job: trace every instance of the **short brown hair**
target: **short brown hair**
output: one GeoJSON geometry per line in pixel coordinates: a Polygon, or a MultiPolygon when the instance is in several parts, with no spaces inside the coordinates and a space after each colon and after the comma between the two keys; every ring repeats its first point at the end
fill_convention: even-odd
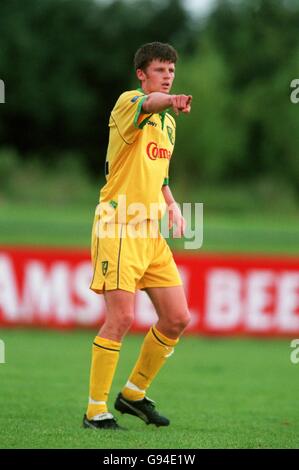
{"type": "Polygon", "coordinates": [[[167,61],[175,64],[178,59],[178,54],[176,50],[170,45],[166,43],[156,42],[152,42],[143,45],[139,48],[135,54],[134,59],[134,64],[135,70],[140,69],[145,71],[149,64],[155,59],[161,60],[163,62],[167,61]]]}

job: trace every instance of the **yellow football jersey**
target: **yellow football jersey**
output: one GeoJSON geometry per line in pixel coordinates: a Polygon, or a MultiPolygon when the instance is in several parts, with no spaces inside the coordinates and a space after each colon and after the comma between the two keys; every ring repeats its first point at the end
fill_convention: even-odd
{"type": "Polygon", "coordinates": [[[163,185],[168,184],[168,177],[169,164],[175,141],[175,122],[172,116],[165,111],[160,114],[143,114],[141,110],[143,102],[147,97],[141,89],[124,92],[117,101],[111,113],[109,122],[110,132],[106,160],[106,183],[100,192],[98,211],[103,222],[128,223],[137,223],[146,219],[159,220],[162,216],[166,207],[163,195],[161,190],[163,185]]]}

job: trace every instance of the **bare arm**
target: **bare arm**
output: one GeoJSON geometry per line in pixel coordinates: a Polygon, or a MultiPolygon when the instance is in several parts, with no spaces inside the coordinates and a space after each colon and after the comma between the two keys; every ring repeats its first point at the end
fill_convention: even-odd
{"type": "Polygon", "coordinates": [[[157,92],[151,92],[147,97],[142,106],[143,112],[147,114],[155,113],[159,113],[169,108],[173,108],[173,109],[177,115],[180,112],[188,113],[191,111],[191,107],[192,95],[170,95],[165,93],[157,92]]]}
{"type": "Polygon", "coordinates": [[[169,186],[168,185],[164,185],[163,187],[162,185],[162,192],[166,203],[168,207],[173,204],[175,204],[175,200],[173,196],[169,186]]]}
{"type": "Polygon", "coordinates": [[[174,224],[177,227],[173,233],[174,237],[180,237],[184,235],[185,228],[186,226],[186,222],[183,216],[179,207],[176,203],[171,191],[168,185],[162,186],[162,192],[166,203],[168,207],[169,219],[169,228],[172,228],[174,224]]]}

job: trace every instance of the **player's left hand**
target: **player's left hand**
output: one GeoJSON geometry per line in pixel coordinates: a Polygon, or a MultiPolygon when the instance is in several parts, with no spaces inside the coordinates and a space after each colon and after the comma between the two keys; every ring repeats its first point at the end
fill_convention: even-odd
{"type": "Polygon", "coordinates": [[[180,238],[185,235],[184,234],[186,226],[186,221],[182,215],[181,211],[177,204],[173,203],[168,207],[169,221],[169,229],[173,228],[173,237],[176,238],[180,238]]]}

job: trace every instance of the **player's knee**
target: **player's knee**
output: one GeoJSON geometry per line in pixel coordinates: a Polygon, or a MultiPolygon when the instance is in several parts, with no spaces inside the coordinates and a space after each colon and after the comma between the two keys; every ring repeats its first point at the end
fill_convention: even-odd
{"type": "Polygon", "coordinates": [[[102,336],[112,339],[116,341],[121,342],[131,326],[134,318],[134,312],[120,311],[112,316],[108,315],[102,327],[99,332],[99,336],[102,336]]]}
{"type": "Polygon", "coordinates": [[[191,319],[190,311],[187,309],[180,312],[173,317],[171,323],[170,328],[173,335],[175,335],[179,336],[185,329],[188,325],[191,319]]]}
{"type": "Polygon", "coordinates": [[[134,316],[133,312],[128,311],[124,311],[120,314],[118,318],[117,325],[116,326],[121,334],[125,334],[130,328],[133,322],[134,316]]]}

